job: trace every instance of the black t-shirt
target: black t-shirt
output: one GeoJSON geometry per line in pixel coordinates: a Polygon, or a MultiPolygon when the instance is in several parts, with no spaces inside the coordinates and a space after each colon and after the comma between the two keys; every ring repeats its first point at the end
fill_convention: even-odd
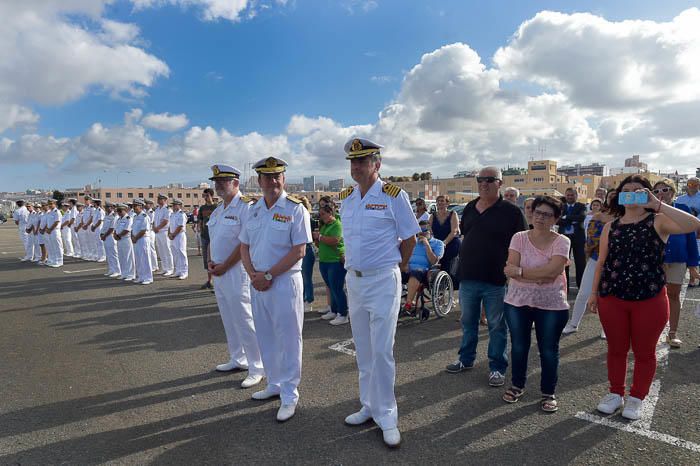
{"type": "Polygon", "coordinates": [[[209,240],[208,226],[207,225],[210,217],[213,212],[217,206],[216,204],[204,204],[199,207],[197,218],[198,221],[202,222],[202,227],[200,235],[202,239],[209,240]]]}
{"type": "Polygon", "coordinates": [[[511,239],[514,234],[528,229],[528,225],[524,215],[519,207],[503,200],[501,196],[496,203],[480,214],[476,208],[478,198],[468,203],[463,212],[460,227],[463,238],[459,254],[460,268],[460,280],[476,280],[499,286],[505,285],[506,278],[503,272],[508,256],[508,251],[511,239]]]}

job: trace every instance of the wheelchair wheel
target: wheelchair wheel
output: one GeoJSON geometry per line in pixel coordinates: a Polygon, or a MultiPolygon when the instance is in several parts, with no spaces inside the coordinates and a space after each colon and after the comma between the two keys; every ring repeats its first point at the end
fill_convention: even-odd
{"type": "Polygon", "coordinates": [[[446,316],[452,309],[454,302],[454,298],[453,294],[454,288],[453,283],[448,273],[440,271],[435,278],[431,290],[431,300],[433,304],[434,310],[437,316],[442,317],[446,316]]]}

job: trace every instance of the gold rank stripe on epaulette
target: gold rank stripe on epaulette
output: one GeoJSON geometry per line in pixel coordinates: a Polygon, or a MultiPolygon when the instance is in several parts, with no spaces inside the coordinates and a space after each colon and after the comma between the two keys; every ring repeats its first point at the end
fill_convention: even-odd
{"type": "Polygon", "coordinates": [[[392,197],[397,197],[401,191],[401,189],[399,186],[387,183],[388,184],[384,184],[383,188],[382,188],[385,193],[392,197]]]}
{"type": "Polygon", "coordinates": [[[347,188],[340,192],[339,196],[339,200],[344,200],[351,195],[354,190],[354,187],[351,186],[347,188]]]}
{"type": "Polygon", "coordinates": [[[253,199],[247,196],[243,195],[242,194],[240,198],[242,202],[246,203],[250,203],[254,200],[253,199]]]}
{"type": "Polygon", "coordinates": [[[302,203],[301,199],[299,199],[293,196],[288,195],[287,198],[290,201],[296,204],[300,204],[302,203]]]}

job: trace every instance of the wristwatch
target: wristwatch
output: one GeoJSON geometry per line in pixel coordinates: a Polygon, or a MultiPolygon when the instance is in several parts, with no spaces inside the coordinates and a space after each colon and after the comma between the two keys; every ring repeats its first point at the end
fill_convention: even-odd
{"type": "Polygon", "coordinates": [[[265,280],[270,281],[272,281],[273,277],[271,273],[268,270],[264,275],[265,280]]]}

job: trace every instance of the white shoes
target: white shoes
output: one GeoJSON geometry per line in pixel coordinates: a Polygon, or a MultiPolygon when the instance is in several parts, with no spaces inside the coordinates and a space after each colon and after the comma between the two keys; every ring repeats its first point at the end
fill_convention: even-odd
{"type": "Polygon", "coordinates": [[[184,280],[188,278],[188,275],[180,275],[182,276],[177,276],[177,279],[182,280],[184,280]]]}
{"type": "Polygon", "coordinates": [[[334,319],[329,322],[330,324],[335,326],[342,325],[349,323],[349,319],[348,316],[337,315],[334,319]]]}
{"type": "Polygon", "coordinates": [[[388,429],[383,431],[383,439],[386,445],[391,448],[395,448],[400,445],[401,439],[400,433],[398,428],[388,429]]]}
{"type": "Polygon", "coordinates": [[[254,386],[258,384],[262,381],[263,377],[262,375],[249,375],[243,380],[240,387],[246,389],[254,386]]]}
{"type": "Polygon", "coordinates": [[[337,314],[334,313],[330,311],[328,312],[322,316],[321,315],[321,319],[326,320],[332,320],[336,318],[337,314]]]}
{"type": "Polygon", "coordinates": [[[117,278],[121,276],[119,273],[113,273],[109,275],[109,278],[117,278]]]}
{"type": "Polygon", "coordinates": [[[296,405],[282,404],[279,409],[277,413],[277,422],[284,422],[288,420],[295,415],[295,411],[296,405]]]}
{"type": "Polygon", "coordinates": [[[317,312],[320,314],[325,314],[331,311],[330,309],[331,308],[327,306],[322,308],[317,309],[317,312]]]}
{"type": "Polygon", "coordinates": [[[563,330],[562,334],[569,334],[577,332],[578,328],[569,324],[567,324],[563,330]]]}
{"type": "Polygon", "coordinates": [[[237,370],[242,370],[240,371],[248,370],[248,366],[246,365],[239,365],[232,361],[222,364],[216,365],[216,371],[223,372],[227,372],[237,370]]]}
{"type": "Polygon", "coordinates": [[[149,285],[153,283],[153,280],[149,280],[147,281],[146,281],[138,282],[143,285],[149,285]]]}
{"type": "Polygon", "coordinates": [[[102,263],[106,262],[106,259],[105,258],[101,258],[99,259],[95,262],[102,263]]]}
{"type": "Polygon", "coordinates": [[[365,423],[372,419],[371,415],[362,409],[361,410],[346,417],[344,422],[349,425],[360,425],[365,423]]]}
{"type": "Polygon", "coordinates": [[[174,272],[172,271],[169,271],[165,272],[161,275],[168,277],[168,276],[172,276],[174,272]]]}
{"type": "Polygon", "coordinates": [[[635,420],[640,420],[643,406],[643,400],[630,396],[629,395],[624,405],[624,408],[621,415],[626,419],[635,420]]]}
{"type": "Polygon", "coordinates": [[[132,277],[124,277],[123,280],[129,282],[127,281],[132,281],[136,280],[132,277]]]}
{"type": "Polygon", "coordinates": [[[253,393],[252,399],[257,400],[266,400],[272,398],[279,397],[281,392],[269,386],[268,386],[263,390],[253,393]]]}
{"type": "Polygon", "coordinates": [[[624,400],[622,396],[614,393],[609,393],[601,400],[597,407],[597,410],[605,414],[611,414],[615,413],[618,409],[622,408],[624,404],[624,400]]]}
{"type": "Polygon", "coordinates": [[[102,275],[108,277],[111,276],[110,272],[106,272],[108,273],[105,273],[102,275]]]}

